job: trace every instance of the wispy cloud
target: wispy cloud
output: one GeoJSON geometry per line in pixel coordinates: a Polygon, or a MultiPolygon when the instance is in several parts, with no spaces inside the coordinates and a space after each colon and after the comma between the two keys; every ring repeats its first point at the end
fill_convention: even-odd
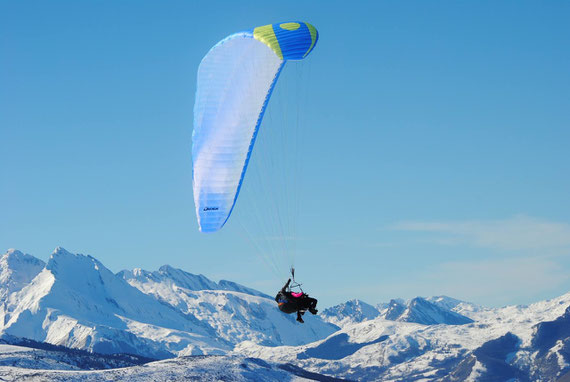
{"type": "Polygon", "coordinates": [[[417,296],[446,295],[490,306],[533,302],[563,294],[570,290],[570,223],[518,215],[507,218],[494,220],[426,221],[402,221],[388,226],[389,241],[381,242],[380,247],[390,242],[393,251],[383,251],[386,256],[409,256],[409,264],[405,271],[399,268],[392,274],[391,269],[402,265],[391,259],[385,269],[380,266],[379,271],[382,276],[372,283],[357,282],[337,288],[331,288],[331,298],[341,295],[347,299],[357,296],[370,303],[384,302],[395,297],[411,298],[417,296]],[[415,244],[412,253],[402,240],[406,243],[413,241],[422,248],[420,260],[415,244]],[[430,261],[424,261],[426,252],[430,261]],[[448,249],[440,246],[454,246],[448,249]]]}
{"type": "Polygon", "coordinates": [[[540,299],[543,294],[553,291],[562,286],[567,286],[570,281],[570,276],[566,269],[562,269],[556,262],[545,260],[541,258],[524,258],[515,260],[509,259],[462,262],[451,262],[440,264],[430,272],[426,272],[423,278],[427,285],[435,285],[446,293],[458,296],[464,296],[475,301],[484,301],[496,305],[502,305],[514,302],[528,302],[529,300],[540,299]]]}
{"type": "Polygon", "coordinates": [[[335,293],[346,294],[346,300],[356,295],[370,303],[386,302],[390,299],[397,297],[409,298],[420,296],[446,295],[487,306],[499,306],[517,304],[526,304],[566,293],[570,287],[570,274],[566,268],[560,266],[557,262],[535,257],[527,257],[512,259],[499,259],[447,262],[432,265],[420,270],[413,271],[396,281],[392,278],[381,279],[378,283],[343,287],[343,289],[334,291],[335,293]]]}
{"type": "Polygon", "coordinates": [[[449,245],[465,244],[495,249],[514,250],[521,250],[555,248],[570,248],[570,224],[562,222],[556,222],[520,215],[501,220],[471,221],[405,221],[394,224],[391,228],[396,230],[429,233],[434,235],[429,239],[440,244],[449,245]]]}

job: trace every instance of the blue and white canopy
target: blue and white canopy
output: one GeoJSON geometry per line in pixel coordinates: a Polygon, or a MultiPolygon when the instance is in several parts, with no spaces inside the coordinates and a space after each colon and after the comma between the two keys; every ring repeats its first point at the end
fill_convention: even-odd
{"type": "Polygon", "coordinates": [[[318,32],[312,25],[302,22],[288,22],[258,27],[252,30],[232,34],[214,46],[203,59],[199,67],[194,115],[193,148],[193,190],[200,232],[215,232],[225,224],[235,205],[264,113],[277,79],[287,60],[301,60],[311,52],[318,39],[318,32]]]}

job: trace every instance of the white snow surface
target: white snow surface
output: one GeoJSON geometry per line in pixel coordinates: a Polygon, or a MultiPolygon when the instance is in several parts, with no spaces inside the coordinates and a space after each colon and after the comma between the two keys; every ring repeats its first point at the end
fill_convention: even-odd
{"type": "Polygon", "coordinates": [[[303,325],[296,323],[294,315],[285,315],[279,311],[273,298],[235,283],[225,281],[223,287],[228,289],[230,285],[236,290],[218,290],[219,285],[210,281],[206,283],[203,276],[197,276],[177,269],[177,277],[172,277],[171,267],[163,267],[157,272],[137,271],[136,273],[124,272],[119,273],[130,285],[185,314],[190,315],[207,324],[215,331],[216,335],[229,343],[235,344],[247,340],[269,346],[284,345],[298,345],[324,338],[339,328],[324,322],[318,317],[308,317],[303,325]],[[201,282],[196,282],[194,278],[199,278],[201,282]],[[251,295],[242,291],[251,291],[251,295]]]}
{"type": "Polygon", "coordinates": [[[162,361],[151,362],[144,365],[113,369],[99,370],[83,370],[67,365],[50,352],[7,345],[0,345],[0,381],[31,381],[40,382],[65,381],[92,382],[109,381],[140,382],[153,381],[270,381],[309,381],[279,367],[280,365],[272,364],[259,360],[235,356],[193,356],[179,357],[162,361]],[[12,363],[17,366],[6,366],[12,363]]]}

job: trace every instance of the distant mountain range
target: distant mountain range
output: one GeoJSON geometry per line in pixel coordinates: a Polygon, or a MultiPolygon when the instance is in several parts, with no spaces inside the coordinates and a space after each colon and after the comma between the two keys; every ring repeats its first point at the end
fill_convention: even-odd
{"type": "Polygon", "coordinates": [[[413,299],[406,303],[401,300],[392,300],[387,304],[380,304],[376,307],[356,299],[324,310],[322,315],[325,320],[340,326],[344,326],[350,323],[355,323],[370,320],[379,317],[389,320],[404,322],[413,322],[425,325],[445,324],[450,325],[461,325],[474,322],[473,320],[452,310],[459,304],[469,304],[443,296],[426,299],[419,297],[413,299]],[[450,301],[457,301],[456,305],[451,304],[450,301]]]}
{"type": "Polygon", "coordinates": [[[527,306],[510,306],[492,309],[443,296],[427,298],[415,298],[407,302],[396,300],[375,307],[358,300],[353,300],[325,310],[322,315],[325,320],[341,326],[340,330],[323,340],[295,347],[268,347],[248,342],[239,343],[233,351],[277,363],[292,363],[307,370],[354,380],[417,381],[570,381],[570,293],[555,299],[540,302],[527,306]]]}
{"type": "MultiPolygon", "coordinates": [[[[570,294],[527,306],[513,306],[491,309],[444,296],[425,298],[417,297],[407,301],[396,299],[374,306],[356,299],[327,309],[302,325],[295,322],[293,316],[280,313],[272,297],[250,288],[228,281],[215,282],[202,275],[196,275],[166,265],[155,271],[125,270],[115,274],[93,257],[70,253],[58,247],[46,262],[13,249],[0,257],[0,344],[0,376],[18,375],[24,379],[29,373],[23,369],[15,374],[3,369],[7,364],[29,369],[89,369],[132,365],[128,374],[135,380],[159,380],[162,370],[180,370],[180,380],[189,373],[187,366],[200,364],[190,359],[156,362],[156,373],[135,365],[151,360],[185,356],[208,355],[200,365],[216,375],[248,375],[247,369],[267,372],[267,380],[283,380],[293,376],[326,380],[325,375],[353,380],[438,381],[488,380],[551,381],[570,376],[570,294]],[[54,349],[46,345],[32,354],[24,350],[42,343],[62,346],[54,349]],[[60,353],[66,348],[84,350],[90,353],[60,353]],[[135,356],[104,356],[127,353],[135,356]]],[[[45,375],[46,380],[66,378],[54,371],[45,375]]],[[[105,371],[96,378],[115,379],[113,372],[105,371]]]]}

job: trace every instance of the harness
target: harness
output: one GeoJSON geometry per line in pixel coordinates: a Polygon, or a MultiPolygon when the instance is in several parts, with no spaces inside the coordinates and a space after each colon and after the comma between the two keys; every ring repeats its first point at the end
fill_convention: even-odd
{"type": "Polygon", "coordinates": [[[300,283],[296,282],[295,277],[295,268],[293,267],[292,266],[290,270],[292,278],[291,276],[292,281],[288,288],[288,289],[291,293],[295,293],[296,292],[292,292],[291,289],[298,288],[299,292],[300,290],[301,295],[297,296],[293,295],[295,297],[301,297],[304,293],[304,292],[301,287],[303,285],[300,283]]]}
{"type": "Polygon", "coordinates": [[[295,269],[291,267],[291,281],[287,287],[286,291],[281,291],[276,298],[277,305],[286,313],[291,313],[295,311],[304,312],[306,309],[299,309],[299,304],[303,297],[306,296],[301,286],[302,284],[295,281],[295,269]],[[287,310],[291,310],[290,312],[287,310]]]}

